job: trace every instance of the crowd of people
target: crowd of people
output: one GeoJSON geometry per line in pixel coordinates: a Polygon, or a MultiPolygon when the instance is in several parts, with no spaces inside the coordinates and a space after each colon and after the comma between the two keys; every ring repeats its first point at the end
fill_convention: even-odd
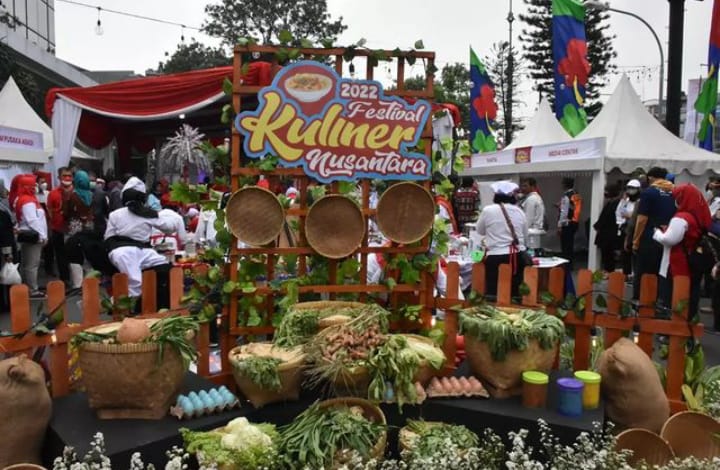
{"type": "MultiPolygon", "coordinates": [[[[63,281],[69,291],[80,288],[86,271],[92,269],[108,274],[123,272],[128,274],[130,296],[140,296],[142,271],[146,269],[169,270],[168,259],[153,248],[153,240],[172,239],[174,248],[181,250],[190,236],[188,232],[196,232],[198,237],[208,236],[209,211],[202,216],[197,207],[186,207],[171,201],[168,182],[161,180],[149,191],[138,177],[127,175],[120,179],[109,177],[103,179],[90,172],[74,168],[60,168],[57,175],[60,185],[50,190],[44,175],[24,174],[13,177],[9,190],[0,186],[0,248],[2,252],[2,264],[19,263],[19,273],[23,282],[29,286],[31,298],[40,299],[45,298],[45,288],[38,280],[57,278],[63,281]],[[47,276],[38,276],[42,267],[47,276]]],[[[7,287],[2,292],[1,306],[4,312],[8,309],[7,287]]]]}
{"type": "MultiPolygon", "coordinates": [[[[592,224],[605,278],[619,266],[632,287],[632,296],[635,301],[639,298],[642,275],[658,275],[658,315],[670,316],[673,277],[688,276],[692,282],[688,308],[691,317],[698,315],[700,299],[703,293],[712,299],[713,329],[720,332],[720,289],[713,288],[720,273],[720,242],[716,236],[720,234],[720,180],[711,178],[704,193],[692,184],[674,185],[674,177],[663,168],[655,167],[626,181],[608,185],[605,189],[605,204],[598,219],[592,224]]],[[[569,261],[563,266],[572,274],[576,235],[582,223],[581,217],[583,202],[572,178],[562,178],[562,196],[556,203],[556,224],[549,224],[546,207],[535,178],[522,178],[519,185],[508,180],[492,183],[493,202],[480,210],[475,227],[483,242],[486,277],[486,295],[496,296],[499,265],[510,264],[513,270],[513,294],[517,295],[524,267],[532,263],[532,256],[542,244],[539,240],[551,225],[556,228],[560,243],[560,257],[569,261]]],[[[470,182],[466,182],[455,193],[467,201],[470,182]]],[[[474,189],[476,201],[480,194],[474,189]]]]}

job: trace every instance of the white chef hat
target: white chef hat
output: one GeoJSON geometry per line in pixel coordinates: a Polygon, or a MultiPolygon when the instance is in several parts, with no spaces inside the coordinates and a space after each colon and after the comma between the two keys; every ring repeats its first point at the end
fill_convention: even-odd
{"type": "Polygon", "coordinates": [[[294,198],[298,195],[299,191],[294,187],[289,187],[286,191],[285,196],[288,198],[294,198]]]}
{"type": "Polygon", "coordinates": [[[193,218],[199,214],[199,213],[198,209],[192,207],[188,209],[187,214],[187,215],[189,218],[193,218]]]}
{"type": "Polygon", "coordinates": [[[142,193],[146,193],[146,187],[144,183],[138,178],[134,176],[131,176],[122,188],[122,192],[131,189],[142,193]]]}
{"type": "Polygon", "coordinates": [[[637,179],[632,179],[627,183],[626,187],[635,188],[641,188],[641,184],[639,180],[637,179]]]}
{"type": "Polygon", "coordinates": [[[519,190],[519,186],[515,183],[511,181],[499,181],[491,184],[491,188],[495,194],[511,195],[519,190]]]}

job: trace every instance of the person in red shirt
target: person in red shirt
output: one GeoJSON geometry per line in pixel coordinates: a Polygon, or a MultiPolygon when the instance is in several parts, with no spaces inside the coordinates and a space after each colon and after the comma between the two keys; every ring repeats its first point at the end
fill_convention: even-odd
{"type": "Polygon", "coordinates": [[[63,205],[68,200],[73,191],[73,174],[67,167],[61,167],[58,172],[58,176],[60,181],[60,185],[52,190],[47,197],[47,206],[50,223],[50,243],[54,252],[55,258],[57,265],[59,278],[67,284],[70,280],[69,265],[65,251],[65,235],[67,230],[66,223],[63,214],[63,205]]]}

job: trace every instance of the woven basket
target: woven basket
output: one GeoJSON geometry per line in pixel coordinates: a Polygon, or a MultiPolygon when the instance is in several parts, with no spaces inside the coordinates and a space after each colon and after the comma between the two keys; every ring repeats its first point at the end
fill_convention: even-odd
{"type": "Polygon", "coordinates": [[[22,463],[20,464],[16,464],[9,466],[3,468],[2,470],[47,470],[45,467],[38,465],[26,463],[22,463]]]}
{"type": "Polygon", "coordinates": [[[276,239],[282,230],[285,220],[285,214],[281,203],[271,191],[255,186],[249,186],[235,192],[228,201],[226,208],[226,219],[229,230],[239,240],[249,245],[258,246],[266,245],[276,239]]]}
{"type": "MultiPolygon", "coordinates": [[[[370,421],[384,425],[388,424],[387,423],[385,416],[381,409],[367,400],[359,398],[343,397],[323,401],[318,404],[320,409],[337,408],[345,408],[358,407],[362,408],[364,417],[370,421]]],[[[378,441],[371,450],[370,456],[381,461],[384,455],[387,441],[387,432],[385,429],[382,433],[378,441]]],[[[336,468],[338,463],[334,462],[332,468],[336,468]]]]}
{"type": "Polygon", "coordinates": [[[240,372],[237,366],[239,357],[259,356],[274,357],[272,343],[252,343],[245,345],[239,346],[231,350],[228,357],[233,367],[233,376],[240,391],[251,403],[256,409],[270,403],[286,401],[295,401],[299,399],[303,369],[306,357],[299,349],[295,347],[292,359],[283,362],[278,365],[278,370],[281,386],[280,390],[270,390],[262,388],[240,372]]]}
{"type": "Polygon", "coordinates": [[[465,346],[466,356],[473,374],[481,380],[493,397],[500,398],[519,395],[522,393],[522,372],[529,370],[547,372],[551,369],[558,351],[558,346],[547,350],[542,349],[538,341],[534,340],[529,341],[528,347],[523,351],[514,350],[509,352],[503,361],[495,361],[487,344],[466,334],[465,339],[465,346]]]}
{"type": "Polygon", "coordinates": [[[720,422],[707,415],[695,412],[688,411],[675,414],[666,421],[661,432],[661,438],[668,442],[677,457],[682,458],[693,456],[699,459],[709,459],[720,456],[720,440],[715,435],[720,433],[720,422]]]}
{"type": "Polygon", "coordinates": [[[674,457],[673,451],[669,444],[658,435],[645,429],[635,428],[624,431],[617,436],[616,441],[616,450],[629,450],[633,451],[633,455],[629,460],[630,465],[636,465],[643,461],[647,464],[653,466],[663,466],[670,462],[674,457]]]}
{"type": "Polygon", "coordinates": [[[364,238],[366,226],[364,217],[360,208],[355,202],[345,196],[337,195],[329,195],[321,198],[310,207],[305,223],[305,231],[307,242],[318,254],[331,259],[340,259],[349,256],[359,248],[364,238]]]}
{"type": "Polygon", "coordinates": [[[180,390],[186,372],[186,368],[180,353],[172,347],[166,347],[159,362],[159,345],[151,343],[125,344],[82,343],[79,348],[79,365],[82,371],[82,381],[87,392],[90,408],[95,409],[100,419],[161,419],[167,414],[169,406],[175,399],[180,390]]]}
{"type": "Polygon", "coordinates": [[[432,230],[435,214],[435,204],[432,195],[423,187],[415,183],[405,182],[392,185],[382,194],[378,202],[376,217],[378,228],[387,238],[395,242],[405,244],[417,242],[427,235],[432,230]]]}
{"type": "MultiPolygon", "coordinates": [[[[295,304],[292,308],[292,310],[299,311],[312,311],[335,310],[347,308],[356,309],[361,309],[366,305],[360,302],[344,301],[312,301],[310,302],[303,302],[295,304]]],[[[324,317],[321,313],[318,323],[319,331],[331,326],[347,323],[352,317],[347,315],[339,314],[324,317]]]]}
{"type": "MultiPolygon", "coordinates": [[[[425,388],[429,383],[433,377],[440,376],[442,369],[436,369],[430,365],[428,361],[422,360],[418,369],[413,378],[413,382],[420,382],[425,388]]],[[[436,344],[429,338],[423,336],[411,334],[402,334],[407,338],[408,342],[419,342],[432,345],[436,344]]]]}

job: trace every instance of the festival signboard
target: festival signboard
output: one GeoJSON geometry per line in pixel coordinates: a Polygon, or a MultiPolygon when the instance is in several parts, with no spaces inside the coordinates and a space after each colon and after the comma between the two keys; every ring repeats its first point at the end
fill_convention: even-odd
{"type": "Polygon", "coordinates": [[[430,102],[419,100],[411,105],[401,98],[385,96],[381,82],[369,80],[354,80],[343,78],[328,66],[312,61],[302,61],[283,68],[274,79],[272,85],[261,90],[257,110],[240,113],[235,120],[236,129],[244,136],[244,153],[252,158],[262,158],[269,154],[278,155],[280,165],[288,167],[301,166],[306,174],[324,183],[340,180],[351,181],[362,178],[402,180],[427,180],[431,174],[431,163],[428,156],[412,149],[418,144],[431,112],[430,102]]]}

